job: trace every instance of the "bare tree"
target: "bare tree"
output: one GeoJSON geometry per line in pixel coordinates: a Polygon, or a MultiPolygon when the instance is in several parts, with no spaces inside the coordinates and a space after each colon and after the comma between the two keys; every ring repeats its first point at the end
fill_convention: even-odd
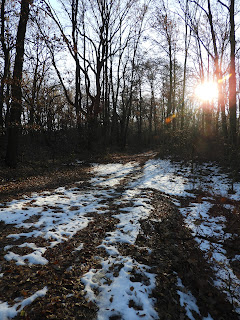
{"type": "Polygon", "coordinates": [[[174,102],[174,68],[177,49],[177,34],[178,34],[176,21],[175,21],[166,5],[164,0],[162,0],[160,5],[156,9],[155,18],[154,22],[152,26],[160,37],[154,41],[162,48],[162,50],[166,53],[168,58],[169,78],[169,89],[167,101],[167,112],[166,116],[169,117],[173,113],[175,109],[174,102]]]}
{"type": "MultiPolygon", "coordinates": [[[[5,123],[5,128],[7,125],[7,121],[9,110],[10,83],[10,78],[11,56],[11,52],[14,47],[14,43],[12,38],[12,34],[13,30],[11,30],[11,25],[9,25],[9,21],[10,17],[5,13],[10,10],[9,6],[11,5],[6,0],[2,0],[1,6],[0,23],[0,29],[1,27],[0,35],[1,45],[3,53],[4,59],[4,67],[3,74],[1,78],[0,97],[0,128],[4,128],[4,121],[5,123]],[[6,115],[5,120],[3,114],[4,106],[4,102],[6,103],[7,107],[6,115]]],[[[14,20],[13,16],[10,18],[14,20]]]]}
{"type": "Polygon", "coordinates": [[[229,76],[230,74],[229,81],[229,100],[230,122],[230,139],[231,143],[235,148],[237,141],[237,134],[236,105],[236,70],[236,65],[235,60],[236,48],[235,25],[235,2],[234,0],[230,0],[230,5],[228,6],[224,3],[222,1],[218,0],[218,2],[226,8],[229,12],[230,32],[229,36],[230,46],[230,59],[229,76]]]}
{"type": "Polygon", "coordinates": [[[187,65],[189,53],[189,49],[191,42],[192,29],[189,26],[189,17],[190,13],[189,12],[189,0],[185,0],[185,3],[181,2],[183,1],[178,0],[179,3],[182,10],[184,14],[184,19],[183,17],[185,30],[184,35],[184,57],[183,76],[182,92],[181,113],[181,128],[183,131],[184,125],[185,103],[186,90],[187,76],[187,65]]]}
{"type": "Polygon", "coordinates": [[[129,49],[128,54],[126,58],[125,63],[123,70],[123,84],[121,98],[121,107],[120,126],[121,130],[120,137],[120,145],[123,150],[126,146],[127,140],[127,136],[132,109],[134,97],[134,89],[136,81],[137,61],[139,47],[141,38],[143,34],[144,24],[145,20],[144,19],[148,10],[148,7],[145,3],[142,7],[138,8],[137,22],[134,27],[134,32],[132,35],[132,40],[129,44],[129,49]]]}
{"type": "MultiPolygon", "coordinates": [[[[189,2],[194,4],[200,8],[204,13],[207,18],[209,24],[212,43],[213,49],[213,53],[206,44],[198,32],[198,28],[196,24],[192,28],[195,34],[198,38],[199,44],[203,46],[214,61],[214,71],[218,84],[218,108],[221,112],[222,124],[222,131],[225,138],[227,137],[227,123],[225,106],[223,88],[223,82],[222,59],[224,52],[226,48],[226,39],[225,35],[227,34],[227,30],[222,31],[223,36],[222,41],[221,48],[217,41],[218,40],[217,33],[215,29],[216,21],[214,23],[211,2],[210,0],[207,0],[207,7],[205,8],[200,2],[193,0],[189,0],[189,2]]],[[[226,24],[224,28],[227,28],[226,24]]]]}
{"type": "Polygon", "coordinates": [[[27,24],[29,16],[30,8],[30,4],[33,2],[29,0],[22,0],[21,3],[20,19],[19,22],[17,35],[16,40],[16,52],[14,66],[12,88],[12,100],[10,112],[8,131],[7,132],[8,136],[8,140],[6,158],[6,162],[8,166],[12,167],[16,167],[17,163],[18,149],[18,144],[21,127],[22,99],[22,93],[21,86],[23,66],[24,52],[24,43],[26,31],[27,24]]]}

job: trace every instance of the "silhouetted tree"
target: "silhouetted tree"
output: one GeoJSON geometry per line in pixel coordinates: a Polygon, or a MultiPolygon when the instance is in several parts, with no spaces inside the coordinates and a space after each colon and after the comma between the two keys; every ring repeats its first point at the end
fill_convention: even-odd
{"type": "Polygon", "coordinates": [[[12,99],[9,120],[8,131],[7,129],[8,140],[6,158],[6,164],[11,167],[16,167],[17,163],[19,136],[21,129],[21,124],[22,102],[22,94],[21,85],[23,68],[24,50],[24,43],[26,31],[27,24],[29,16],[31,0],[21,0],[21,7],[20,16],[16,40],[16,52],[14,66],[13,76],[11,89],[12,93],[12,99]]]}

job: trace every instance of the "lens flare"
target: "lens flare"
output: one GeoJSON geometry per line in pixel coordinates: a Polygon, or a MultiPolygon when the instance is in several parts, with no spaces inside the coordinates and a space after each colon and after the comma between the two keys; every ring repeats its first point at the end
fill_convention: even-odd
{"type": "Polygon", "coordinates": [[[174,114],[170,116],[165,119],[165,123],[167,124],[171,123],[176,116],[176,114],[174,114]]]}
{"type": "Polygon", "coordinates": [[[229,74],[223,77],[223,78],[218,80],[218,83],[222,83],[224,81],[229,79],[232,75],[233,74],[229,74]]]}
{"type": "Polygon", "coordinates": [[[200,100],[205,101],[209,101],[214,99],[217,98],[218,94],[218,88],[217,83],[213,82],[205,82],[198,85],[195,90],[195,96],[200,100]]]}

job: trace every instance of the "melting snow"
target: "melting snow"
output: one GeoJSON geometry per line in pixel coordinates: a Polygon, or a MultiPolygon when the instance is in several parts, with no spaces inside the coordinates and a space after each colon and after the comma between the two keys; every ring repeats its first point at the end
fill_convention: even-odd
{"type": "MultiPolygon", "coordinates": [[[[92,269],[82,277],[88,299],[94,301],[99,307],[98,320],[105,320],[112,316],[121,316],[123,320],[146,319],[159,319],[154,307],[155,300],[150,296],[155,284],[155,276],[147,266],[141,264],[129,257],[120,255],[118,249],[119,243],[134,244],[140,229],[140,220],[148,217],[152,209],[149,189],[159,190],[168,195],[174,204],[180,207],[180,202],[176,197],[187,197],[192,199],[190,205],[180,209],[186,224],[195,236],[201,249],[206,255],[211,250],[212,254],[211,261],[217,278],[215,285],[224,290],[231,280],[231,293],[227,292],[229,299],[233,299],[238,308],[240,299],[240,284],[238,279],[234,274],[221,242],[229,236],[224,231],[226,221],[224,216],[213,217],[208,214],[212,206],[212,200],[211,195],[219,195],[231,199],[240,200],[240,183],[234,185],[235,194],[228,194],[231,182],[226,175],[221,173],[220,168],[211,163],[194,166],[168,160],[147,160],[142,173],[138,163],[93,165],[92,170],[96,176],[90,180],[91,186],[83,190],[77,187],[69,189],[59,188],[52,192],[36,193],[21,200],[15,200],[0,208],[0,220],[13,225],[17,228],[21,228],[21,232],[17,232],[8,236],[14,242],[4,248],[6,260],[14,260],[18,265],[30,264],[47,264],[48,262],[43,256],[46,250],[72,237],[80,230],[86,227],[93,218],[87,216],[88,212],[103,214],[109,210],[107,203],[110,199],[115,205],[119,205],[119,210],[114,213],[114,217],[119,220],[115,230],[107,234],[100,246],[104,248],[109,256],[105,260],[99,257],[102,266],[100,270],[92,269]],[[31,253],[21,256],[13,252],[15,239],[21,239],[23,243],[19,247],[28,247],[31,253]],[[193,190],[204,190],[210,195],[199,204],[195,198],[193,190]],[[33,242],[24,242],[33,238],[44,237],[48,244],[44,247],[39,247],[33,242]],[[130,177],[129,183],[124,185],[124,190],[121,195],[117,190],[118,185],[130,177]],[[218,239],[218,244],[213,244],[205,237],[214,237],[218,239]],[[138,274],[144,281],[134,281],[134,274],[138,274]]],[[[185,307],[186,313],[189,319],[194,319],[194,312],[200,316],[200,312],[195,297],[186,289],[178,277],[177,287],[181,305],[185,307]]],[[[30,297],[10,307],[7,302],[0,302],[0,320],[13,317],[36,298],[45,295],[47,291],[46,287],[30,297]]],[[[75,250],[79,251],[84,247],[81,243],[75,250]]],[[[234,210],[234,206],[224,205],[230,210],[234,210]]],[[[204,320],[213,320],[209,314],[204,320]]],[[[239,254],[232,261],[239,260],[239,254]]],[[[5,277],[1,272],[0,277],[5,277]]]]}
{"type": "MultiPolygon", "coordinates": [[[[34,194],[30,197],[26,197],[21,200],[15,200],[11,202],[5,207],[0,208],[1,220],[8,224],[12,224],[17,228],[23,228],[27,231],[8,235],[11,239],[42,237],[49,241],[49,247],[53,247],[59,243],[65,241],[73,236],[80,230],[86,227],[93,218],[85,216],[89,213],[93,212],[104,213],[104,205],[99,203],[104,199],[109,199],[113,196],[111,191],[97,190],[83,190],[76,188],[69,189],[59,188],[51,193],[47,192],[40,194],[34,194]]],[[[47,248],[37,248],[34,244],[30,247],[34,252],[22,257],[9,251],[4,257],[8,260],[15,260],[18,265],[23,265],[27,259],[30,264],[46,264],[47,260],[42,257],[47,248]]],[[[30,246],[23,243],[22,246],[30,246]]],[[[105,205],[106,210],[109,208],[105,205]]]]}
{"type": "Polygon", "coordinates": [[[97,173],[96,174],[96,177],[92,178],[91,181],[93,184],[97,184],[102,186],[106,186],[113,187],[120,183],[126,176],[127,175],[133,172],[135,166],[139,166],[137,162],[130,162],[130,163],[123,164],[125,165],[119,163],[102,165],[96,164],[93,165],[93,172],[97,173]]]}
{"type": "Polygon", "coordinates": [[[230,265],[230,260],[226,256],[226,252],[223,248],[221,242],[231,236],[231,235],[224,232],[226,218],[222,216],[214,217],[210,217],[208,213],[209,210],[212,206],[212,204],[204,200],[203,203],[192,203],[190,207],[179,209],[185,218],[186,225],[191,229],[194,236],[196,236],[196,240],[199,244],[200,249],[205,253],[206,257],[211,262],[217,278],[215,281],[215,285],[226,293],[230,302],[234,302],[236,308],[240,309],[240,281],[233,271],[230,265]],[[214,236],[218,243],[214,243],[207,239],[214,236]]]}
{"type": "MultiPolygon", "coordinates": [[[[121,204],[121,208],[113,217],[117,218],[119,222],[116,227],[116,230],[109,232],[99,247],[103,247],[109,255],[109,258],[105,260],[101,259],[102,269],[98,270],[92,269],[81,279],[84,284],[88,299],[96,303],[99,307],[98,320],[105,320],[112,316],[119,316],[123,319],[127,319],[136,320],[140,318],[145,319],[158,319],[158,315],[154,309],[154,299],[150,297],[152,290],[155,285],[155,275],[149,272],[149,267],[138,263],[129,257],[124,257],[120,255],[117,247],[118,243],[123,243],[134,244],[140,229],[140,220],[148,217],[152,209],[150,204],[149,193],[145,194],[142,190],[138,189],[136,182],[131,181],[121,195],[120,199],[113,200],[115,204],[121,204]],[[145,281],[144,283],[130,280],[134,277],[133,271],[140,275],[145,281]]],[[[139,171],[139,166],[134,163],[134,167],[129,170],[129,166],[122,166],[120,173],[115,171],[119,165],[106,165],[106,172],[111,175],[111,179],[104,180],[104,184],[99,178],[94,180],[95,186],[111,186],[116,185],[116,180],[121,181],[122,177],[122,172],[125,170],[132,173],[134,169],[139,171]]],[[[98,175],[102,175],[105,171],[103,166],[96,166],[95,171],[98,175]]]]}
{"type": "Polygon", "coordinates": [[[119,256],[116,258],[110,258],[102,262],[102,269],[100,270],[91,269],[82,279],[82,281],[85,285],[85,289],[87,293],[87,297],[98,305],[99,309],[98,316],[98,320],[105,320],[112,316],[121,316],[122,319],[138,320],[139,318],[144,319],[158,319],[158,315],[154,309],[154,299],[150,297],[152,290],[155,285],[155,275],[148,272],[149,267],[140,264],[128,257],[119,256]],[[132,281],[130,280],[135,277],[133,271],[142,277],[146,281],[137,282],[136,280],[132,281]]]}
{"type": "MultiPolygon", "coordinates": [[[[195,318],[193,314],[193,310],[196,314],[200,315],[200,313],[199,308],[198,308],[196,299],[192,294],[190,291],[186,290],[186,289],[182,283],[181,279],[178,276],[177,281],[177,285],[179,289],[177,292],[179,294],[180,298],[180,305],[185,308],[186,312],[186,314],[190,320],[195,320],[195,318]]],[[[208,313],[208,317],[204,317],[203,320],[213,320],[213,319],[208,313]]]]}
{"type": "Polygon", "coordinates": [[[42,297],[46,295],[48,289],[46,288],[48,287],[44,287],[43,289],[38,291],[31,296],[25,299],[19,298],[15,300],[19,300],[22,302],[18,302],[12,306],[9,306],[7,302],[1,302],[0,300],[0,320],[7,320],[7,319],[15,317],[24,307],[30,304],[36,299],[39,297],[42,297]]]}

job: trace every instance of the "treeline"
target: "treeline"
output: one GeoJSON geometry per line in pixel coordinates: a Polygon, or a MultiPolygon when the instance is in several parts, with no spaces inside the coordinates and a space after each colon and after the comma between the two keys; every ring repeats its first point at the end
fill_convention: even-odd
{"type": "Polygon", "coordinates": [[[92,150],[118,147],[124,149],[127,145],[149,147],[158,146],[165,154],[169,153],[183,157],[203,156],[210,159],[221,157],[235,163],[238,156],[239,142],[239,42],[236,23],[239,9],[234,1],[204,0],[200,1],[186,0],[182,1],[98,0],[60,0],[56,1],[46,0],[24,0],[18,1],[2,0],[1,5],[0,30],[1,34],[0,69],[1,84],[0,89],[0,140],[2,144],[2,156],[8,166],[15,167],[26,149],[43,152],[40,146],[56,152],[79,152],[85,149],[92,150]],[[218,85],[218,97],[201,101],[194,96],[194,89],[197,83],[203,83],[207,80],[215,81],[218,85]]]}

